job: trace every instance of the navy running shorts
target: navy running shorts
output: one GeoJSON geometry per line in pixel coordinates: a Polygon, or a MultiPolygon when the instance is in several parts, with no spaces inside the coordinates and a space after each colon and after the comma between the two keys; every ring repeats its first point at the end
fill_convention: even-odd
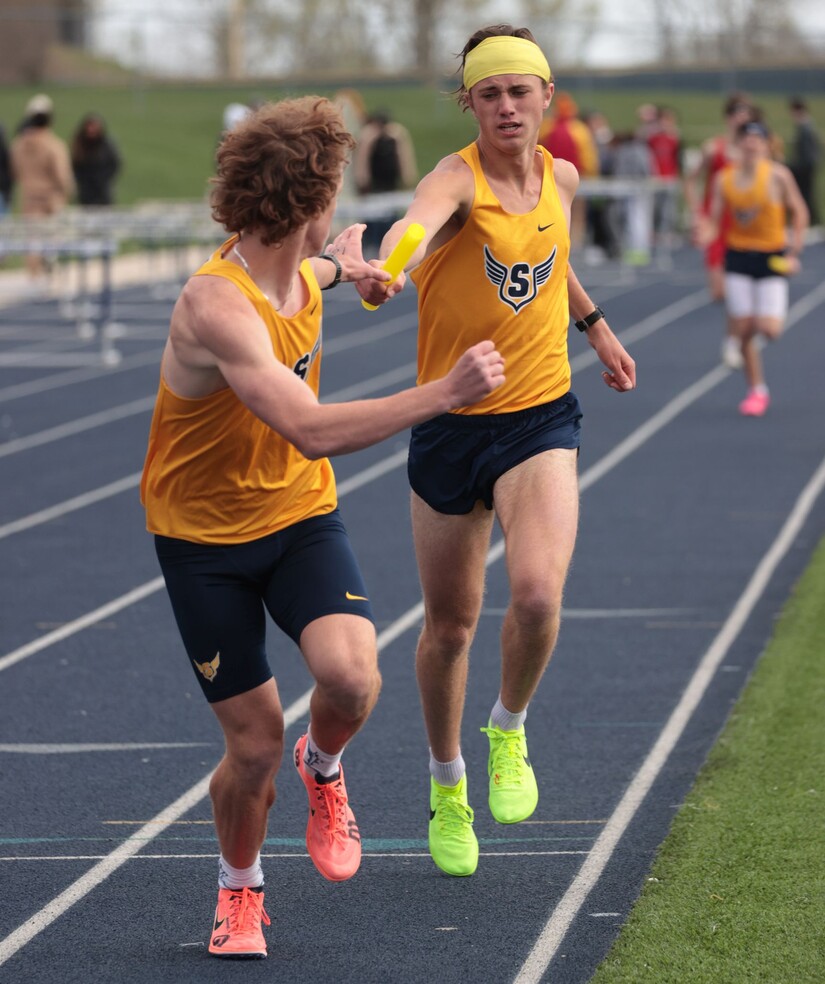
{"type": "Polygon", "coordinates": [[[582,411],[577,397],[570,390],[565,395],[549,403],[515,412],[484,415],[443,414],[412,428],[408,459],[408,476],[411,487],[432,509],[444,514],[457,515],[470,513],[480,499],[487,509],[492,509],[494,484],[503,474],[529,458],[551,449],[579,449],[582,411]]]}
{"type": "Polygon", "coordinates": [[[374,621],[365,585],[338,510],[307,519],[275,533],[246,543],[222,545],[202,544],[156,535],[156,550],[182,640],[197,679],[210,704],[249,691],[273,677],[265,651],[266,609],[276,624],[298,645],[303,628],[316,619],[329,614],[355,614],[374,621]]]}
{"type": "Polygon", "coordinates": [[[770,261],[774,256],[784,256],[785,251],[781,250],[773,253],[758,251],[751,251],[728,249],[725,255],[725,272],[740,274],[755,279],[775,278],[784,275],[771,268],[770,261]]]}

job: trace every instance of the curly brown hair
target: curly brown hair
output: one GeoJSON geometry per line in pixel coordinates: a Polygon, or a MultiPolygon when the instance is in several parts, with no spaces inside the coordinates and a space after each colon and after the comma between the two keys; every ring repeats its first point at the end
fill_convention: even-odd
{"type": "Polygon", "coordinates": [[[327,99],[315,95],[264,105],[245,119],[225,136],[217,151],[217,175],[212,181],[212,216],[229,232],[253,231],[265,245],[275,244],[325,211],[338,193],[342,173],[356,142],[345,127],[339,110],[327,99]]]}
{"type": "Polygon", "coordinates": [[[491,37],[508,36],[522,38],[537,44],[535,37],[527,27],[518,28],[508,24],[498,24],[487,26],[479,29],[471,36],[460,53],[456,57],[460,58],[461,62],[458,72],[461,81],[454,93],[460,106],[464,112],[470,107],[467,100],[468,94],[463,84],[463,76],[467,55],[483,41],[491,37]]]}

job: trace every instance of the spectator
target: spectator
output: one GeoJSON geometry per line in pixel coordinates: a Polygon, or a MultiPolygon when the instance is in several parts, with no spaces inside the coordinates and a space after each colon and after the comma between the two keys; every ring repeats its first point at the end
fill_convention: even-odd
{"type": "Polygon", "coordinates": [[[789,165],[810,214],[810,226],[819,226],[819,212],[816,191],[816,176],[818,167],[822,157],[822,141],[815,127],[807,105],[801,97],[795,97],[788,103],[795,128],[792,140],[789,165]]]}
{"type": "MultiPolygon", "coordinates": [[[[356,144],[360,137],[361,131],[367,119],[367,113],[362,95],[357,89],[346,87],[337,91],[334,96],[333,101],[341,113],[346,129],[356,138],[356,144]]],[[[358,190],[356,185],[355,170],[355,162],[351,160],[345,168],[342,187],[339,196],[339,201],[351,201],[356,197],[358,190]]]]}
{"type": "MultiPolygon", "coordinates": [[[[562,91],[557,93],[551,107],[551,117],[544,122],[539,134],[539,141],[553,156],[571,162],[582,178],[596,177],[599,172],[599,154],[594,138],[589,128],[578,116],[578,106],[569,93],[562,91]]],[[[571,237],[574,245],[582,245],[585,237],[586,201],[583,196],[573,200],[571,220],[571,237]]]]}
{"type": "Polygon", "coordinates": [[[657,189],[654,195],[654,214],[653,219],[654,231],[657,239],[669,244],[675,230],[677,218],[677,200],[678,184],[682,174],[682,142],[675,112],[670,108],[662,106],[657,108],[655,124],[648,130],[646,141],[649,149],[652,174],[668,184],[657,189]]]}
{"type": "MultiPolygon", "coordinates": [[[[613,201],[608,195],[588,197],[586,208],[586,222],[589,240],[594,248],[592,256],[601,259],[603,254],[612,259],[619,259],[621,252],[618,230],[616,224],[616,209],[613,201]]],[[[607,178],[613,174],[614,167],[613,132],[606,117],[598,110],[592,110],[583,117],[594,139],[598,155],[598,176],[607,178]]]]}
{"type": "MultiPolygon", "coordinates": [[[[636,265],[645,265],[649,262],[652,226],[652,210],[649,195],[640,193],[625,198],[623,205],[623,225],[624,255],[626,262],[636,265]]],[[[651,176],[651,154],[645,141],[640,137],[638,132],[629,131],[617,135],[614,139],[614,176],[618,178],[628,178],[643,179],[651,176]]]]}
{"type": "Polygon", "coordinates": [[[107,133],[104,120],[98,114],[88,113],[81,121],[74,135],[71,146],[71,156],[73,172],[77,188],[77,199],[80,205],[111,205],[113,201],[112,184],[120,169],[121,161],[118,149],[107,133]]]}
{"type": "MultiPolygon", "coordinates": [[[[417,178],[417,168],[412,140],[408,130],[402,124],[392,120],[387,110],[377,110],[369,116],[361,131],[355,151],[354,166],[356,186],[360,194],[374,194],[398,191],[415,185],[417,178]]],[[[397,213],[389,213],[378,220],[369,223],[364,239],[367,244],[377,248],[395,218],[397,213]]]]}
{"type": "MultiPolygon", "coordinates": [[[[33,97],[26,107],[24,124],[11,143],[12,176],[19,189],[21,215],[32,218],[39,218],[57,214],[66,206],[74,191],[74,183],[69,152],[65,142],[52,132],[53,102],[47,95],[40,94],[33,97]]],[[[38,255],[30,255],[25,263],[31,277],[37,277],[44,272],[43,258],[38,255]]]]}
{"type": "Polygon", "coordinates": [[[8,210],[10,205],[12,188],[13,183],[12,178],[9,149],[4,128],[0,124],[0,216],[4,215],[8,210]]]}

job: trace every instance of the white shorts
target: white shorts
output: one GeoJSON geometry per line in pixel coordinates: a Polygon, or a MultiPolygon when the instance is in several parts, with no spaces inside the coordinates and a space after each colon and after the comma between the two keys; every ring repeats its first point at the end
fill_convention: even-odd
{"type": "Polygon", "coordinates": [[[747,318],[751,317],[776,319],[781,321],[786,318],[788,307],[788,280],[784,277],[774,277],[754,278],[743,274],[726,272],[725,277],[725,297],[727,312],[732,318],[747,318]]]}

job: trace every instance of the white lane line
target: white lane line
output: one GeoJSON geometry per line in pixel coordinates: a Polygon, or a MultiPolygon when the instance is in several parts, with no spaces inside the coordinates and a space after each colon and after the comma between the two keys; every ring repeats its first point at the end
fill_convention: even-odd
{"type": "Polygon", "coordinates": [[[164,743],[152,742],[134,743],[67,743],[59,744],[37,743],[20,743],[0,744],[0,753],[10,753],[43,755],[114,751],[131,751],[136,750],[211,747],[214,743],[202,742],[168,742],[164,743]]]}
{"type": "Polygon", "coordinates": [[[124,358],[115,366],[109,367],[97,366],[51,374],[45,377],[18,384],[11,385],[0,389],[0,402],[6,402],[82,382],[87,382],[104,376],[109,377],[117,373],[154,364],[159,366],[161,355],[160,349],[124,358]]]}
{"type": "Polygon", "coordinates": [[[136,603],[161,589],[164,584],[163,576],[159,576],[82,616],[30,642],[0,658],[0,672],[25,659],[83,630],[136,603]]]}
{"type": "MultiPolygon", "coordinates": [[[[99,861],[107,859],[111,855],[55,855],[49,856],[0,856],[0,863],[7,862],[99,861]]],[[[554,850],[552,851],[526,851],[508,852],[496,851],[490,852],[480,851],[479,856],[494,858],[570,856],[574,855],[579,856],[588,854],[587,850],[554,850]]],[[[127,860],[207,860],[212,862],[216,860],[215,851],[208,853],[186,854],[132,854],[127,860]]],[[[364,851],[361,857],[384,858],[418,858],[432,860],[429,851],[419,852],[372,852],[364,851]]],[[[269,853],[261,852],[261,859],[308,859],[308,853],[269,853]]],[[[0,942],[0,966],[4,960],[2,947],[6,940],[0,942]]]]}
{"type": "Polygon", "coordinates": [[[4,457],[84,432],[132,416],[147,412],[153,409],[156,396],[152,395],[95,413],[39,432],[25,437],[12,440],[0,445],[0,457],[4,457]]]}
{"type": "Polygon", "coordinates": [[[631,782],[575,878],[551,914],[541,934],[515,979],[515,984],[539,984],[571,925],[611,858],[620,840],[667,761],[718,669],[748,618],[760,600],[776,569],[790,549],[825,486],[825,458],[803,490],[773,543],[761,560],[722,628],[703,657],[654,745],[631,782]]]}
{"type": "Polygon", "coordinates": [[[98,488],[74,497],[0,526],[0,539],[46,523],[137,487],[140,483],[142,472],[137,472],[98,488]]]}
{"type": "MultiPolygon", "coordinates": [[[[668,305],[644,319],[634,326],[616,334],[625,347],[650,335],[687,314],[709,303],[709,296],[706,288],[686,296],[668,305]]],[[[573,373],[580,369],[598,362],[598,355],[591,349],[570,360],[571,369],[573,373]]]]}
{"type": "Polygon", "coordinates": [[[417,326],[417,312],[409,312],[390,319],[380,321],[367,327],[343,335],[324,339],[323,350],[324,355],[334,354],[340,351],[348,351],[355,347],[382,341],[402,332],[417,326]]]}
{"type": "MultiPolygon", "coordinates": [[[[665,608],[657,609],[619,609],[587,608],[575,609],[563,608],[561,613],[563,620],[574,619],[582,619],[645,618],[671,616],[669,617],[694,614],[696,609],[665,608]]],[[[482,610],[481,615],[502,616],[506,614],[507,608],[490,608],[486,607],[482,610]]],[[[0,536],[2,533],[2,528],[0,528],[0,536]]]]}

